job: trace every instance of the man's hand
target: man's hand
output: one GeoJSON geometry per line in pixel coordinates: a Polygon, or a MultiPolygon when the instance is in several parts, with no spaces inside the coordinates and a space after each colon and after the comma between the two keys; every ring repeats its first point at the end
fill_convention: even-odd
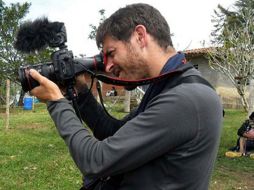
{"type": "Polygon", "coordinates": [[[35,70],[34,69],[30,69],[29,73],[32,78],[39,82],[40,86],[36,87],[33,89],[32,89],[30,93],[35,96],[43,102],[50,101],[55,101],[60,99],[64,97],[61,92],[59,88],[56,84],[40,74],[35,70]]]}
{"type": "Polygon", "coordinates": [[[82,92],[86,87],[87,89],[87,84],[85,76],[85,74],[83,73],[77,76],[76,77],[76,81],[75,88],[76,92],[79,92],[77,93],[82,92]]]}

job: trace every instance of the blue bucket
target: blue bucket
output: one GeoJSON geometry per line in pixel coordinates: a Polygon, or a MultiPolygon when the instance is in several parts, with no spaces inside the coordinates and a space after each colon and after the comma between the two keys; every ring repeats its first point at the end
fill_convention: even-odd
{"type": "Polygon", "coordinates": [[[31,97],[25,97],[24,100],[24,105],[23,109],[26,110],[32,110],[33,106],[33,98],[31,97]]]}

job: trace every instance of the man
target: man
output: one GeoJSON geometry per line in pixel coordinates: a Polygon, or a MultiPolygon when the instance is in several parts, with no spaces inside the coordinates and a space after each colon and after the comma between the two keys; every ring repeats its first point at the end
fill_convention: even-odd
{"type": "Polygon", "coordinates": [[[118,10],[102,23],[98,29],[96,39],[98,47],[102,48],[106,58],[106,72],[112,73],[120,79],[137,81],[141,79],[152,78],[176,70],[179,74],[167,77],[150,85],[138,109],[133,111],[122,120],[118,120],[107,116],[88,90],[83,76],[77,77],[78,104],[82,118],[93,131],[93,136],[82,125],[69,102],[63,96],[57,85],[47,79],[34,70],[30,70],[30,75],[39,82],[40,86],[33,89],[32,94],[48,102],[48,110],[61,136],[68,146],[72,157],[80,170],[85,176],[85,189],[97,179],[101,179],[95,188],[107,189],[111,188],[125,190],[148,190],[161,189],[170,190],[174,189],[203,190],[208,189],[209,181],[216,156],[219,141],[222,118],[222,107],[219,98],[214,90],[206,84],[198,82],[185,82],[190,75],[200,79],[200,73],[191,66],[185,62],[184,54],[175,52],[171,41],[169,27],[165,19],[158,10],[146,4],[133,4],[118,10]]]}

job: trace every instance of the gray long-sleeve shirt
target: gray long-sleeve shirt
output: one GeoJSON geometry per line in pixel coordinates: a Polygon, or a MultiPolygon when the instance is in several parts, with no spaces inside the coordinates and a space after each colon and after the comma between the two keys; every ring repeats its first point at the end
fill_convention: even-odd
{"type": "MultiPolygon", "coordinates": [[[[132,114],[121,121],[116,120],[109,118],[103,113],[102,109],[91,96],[86,94],[80,95],[79,100],[80,109],[84,120],[93,131],[96,137],[90,134],[88,129],[84,128],[75,113],[70,103],[65,99],[49,103],[48,108],[50,114],[55,123],[60,134],[65,141],[75,162],[82,173],[92,178],[111,176],[119,174],[123,174],[123,179],[119,189],[124,190],[139,190],[143,189],[150,190],[160,189],[171,190],[181,189],[200,190],[208,189],[209,180],[212,170],[217,151],[222,121],[222,109],[220,100],[215,91],[206,85],[198,83],[183,83],[173,88],[165,88],[147,104],[145,111],[132,118],[132,114]]],[[[190,75],[198,75],[198,73],[194,68],[184,73],[185,76],[190,75]]]]}

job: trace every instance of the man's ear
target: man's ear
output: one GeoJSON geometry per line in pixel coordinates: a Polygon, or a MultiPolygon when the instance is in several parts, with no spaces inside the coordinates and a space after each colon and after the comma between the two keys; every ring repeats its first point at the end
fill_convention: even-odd
{"type": "Polygon", "coordinates": [[[143,47],[147,45],[147,32],[145,26],[141,25],[137,25],[135,28],[136,38],[137,42],[142,46],[140,47],[143,47]]]}

